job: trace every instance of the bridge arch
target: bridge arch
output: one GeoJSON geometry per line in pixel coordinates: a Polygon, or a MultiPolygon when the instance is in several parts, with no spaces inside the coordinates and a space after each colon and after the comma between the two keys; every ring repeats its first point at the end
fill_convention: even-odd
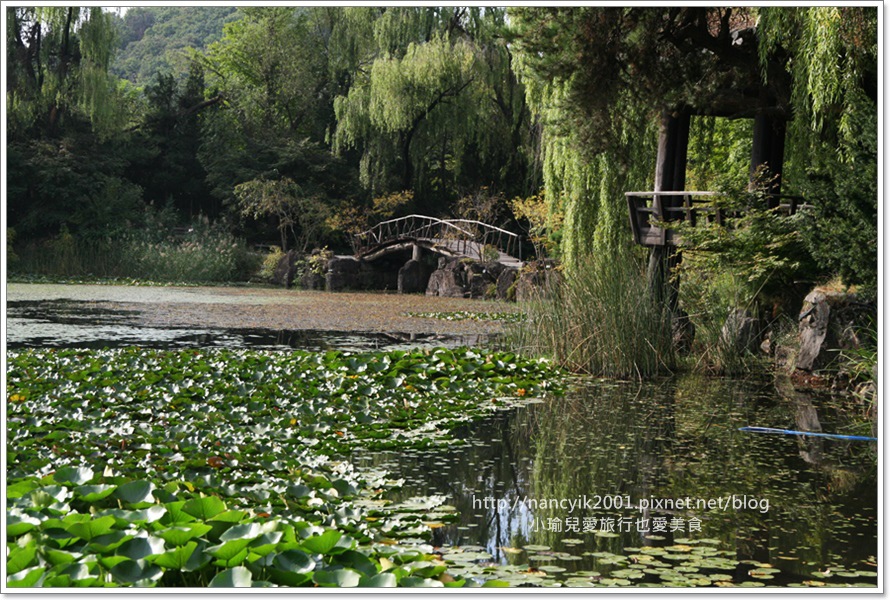
{"type": "Polygon", "coordinates": [[[373,260],[385,254],[414,247],[421,247],[446,256],[471,258],[484,261],[490,251],[497,250],[497,261],[504,264],[521,265],[521,244],[518,234],[478,221],[463,219],[443,219],[415,214],[381,222],[367,230],[353,236],[353,249],[356,257],[365,260],[373,260]]]}

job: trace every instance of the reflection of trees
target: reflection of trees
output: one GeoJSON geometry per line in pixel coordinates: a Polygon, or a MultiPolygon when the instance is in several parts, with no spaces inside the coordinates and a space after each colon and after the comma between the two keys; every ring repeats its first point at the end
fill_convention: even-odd
{"type": "Polygon", "coordinates": [[[772,384],[711,379],[683,378],[678,381],[676,400],[677,437],[666,480],[658,495],[706,497],[744,496],[769,499],[770,509],[765,516],[751,509],[703,514],[703,533],[734,545],[740,559],[748,558],[780,564],[783,569],[807,575],[814,569],[802,563],[808,560],[820,565],[830,561],[830,552],[836,552],[848,562],[875,553],[871,530],[854,552],[851,548],[850,535],[844,532],[850,518],[869,504],[874,507],[874,480],[865,473],[855,473],[848,466],[840,469],[845,486],[831,485],[838,476],[838,456],[844,453],[845,442],[828,441],[818,444],[788,436],[750,434],[737,431],[740,426],[752,425],[815,430],[826,420],[819,415],[813,398],[799,393],[780,398],[772,384]],[[863,503],[855,490],[870,490],[863,503]],[[798,559],[784,561],[780,556],[798,559]],[[807,461],[820,465],[815,469],[807,461]]]}
{"type": "Polygon", "coordinates": [[[701,518],[701,533],[677,532],[673,537],[716,538],[735,550],[738,558],[760,560],[808,577],[814,565],[854,561],[875,553],[876,475],[865,444],[825,440],[820,449],[792,436],[760,435],[737,431],[740,426],[755,425],[814,430],[817,420],[826,431],[844,431],[841,415],[820,399],[799,394],[782,398],[771,382],[735,381],[685,376],[663,384],[592,382],[564,396],[479,423],[456,435],[471,444],[418,453],[370,454],[370,461],[410,481],[392,497],[396,501],[414,496],[446,493],[471,529],[450,526],[435,530],[434,544],[483,545],[499,560],[511,559],[498,548],[536,543],[563,550],[562,540],[570,537],[584,539],[584,544],[569,551],[577,555],[589,550],[622,553],[624,547],[651,544],[633,529],[615,538],[600,538],[588,533],[532,531],[533,518],[649,516],[701,518]],[[758,509],[664,512],[641,515],[640,511],[582,510],[572,515],[561,509],[529,511],[516,498],[575,498],[585,495],[628,495],[636,505],[640,498],[724,498],[734,495],[770,500],[769,513],[761,514],[758,509]],[[473,497],[505,500],[506,508],[473,508],[473,497]],[[801,450],[811,459],[818,456],[818,466],[804,460],[801,450]]]}
{"type": "MultiPolygon", "coordinates": [[[[629,497],[633,503],[641,497],[648,497],[656,481],[673,434],[674,422],[673,413],[672,384],[659,385],[615,382],[597,382],[581,387],[573,393],[530,410],[529,417],[534,419],[534,443],[536,454],[530,496],[536,499],[570,499],[579,497],[612,496],[629,497]]],[[[586,539],[590,550],[620,551],[624,546],[642,543],[635,527],[616,538],[596,538],[590,533],[538,531],[534,538],[534,542],[554,546],[567,537],[586,539]]],[[[542,519],[574,517],[617,518],[624,516],[640,517],[637,512],[602,506],[597,510],[581,510],[570,515],[563,509],[535,510],[535,517],[542,519]]]]}

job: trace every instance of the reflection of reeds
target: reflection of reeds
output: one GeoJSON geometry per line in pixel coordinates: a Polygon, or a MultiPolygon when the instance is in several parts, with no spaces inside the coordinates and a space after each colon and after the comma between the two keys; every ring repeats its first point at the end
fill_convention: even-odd
{"type": "Polygon", "coordinates": [[[528,319],[513,330],[514,344],[524,351],[551,356],[566,368],[578,372],[615,377],[648,377],[669,370],[673,362],[672,340],[669,313],[666,308],[651,299],[643,266],[635,256],[627,253],[591,260],[540,293],[536,299],[526,304],[528,319]]]}

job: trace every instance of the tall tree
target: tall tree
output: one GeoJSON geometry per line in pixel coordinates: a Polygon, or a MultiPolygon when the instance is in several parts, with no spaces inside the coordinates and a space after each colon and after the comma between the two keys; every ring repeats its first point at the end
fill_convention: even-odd
{"type": "Polygon", "coordinates": [[[378,195],[398,189],[413,189],[420,208],[431,209],[481,186],[492,186],[507,193],[527,192],[528,163],[521,151],[532,131],[521,87],[511,72],[509,48],[499,34],[504,22],[503,9],[449,8],[394,8],[378,13],[373,25],[373,39],[367,34],[368,24],[358,23],[356,37],[365,41],[360,62],[369,66],[358,69],[348,93],[335,99],[337,127],[334,143],[335,151],[358,149],[362,154],[361,175],[363,184],[378,195]]]}
{"type": "Polygon", "coordinates": [[[764,64],[778,60],[792,80],[792,102],[795,114],[789,134],[790,169],[787,178],[816,208],[811,220],[802,230],[808,247],[827,272],[840,274],[847,283],[863,284],[871,294],[877,291],[878,189],[878,13],[876,7],[831,7],[789,8],[772,7],[760,9],[760,54],[764,64]]]}
{"type": "Polygon", "coordinates": [[[329,64],[330,12],[278,6],[276,8],[242,8],[243,18],[227,25],[222,39],[209,48],[203,60],[210,91],[225,100],[211,109],[203,123],[203,137],[199,155],[213,193],[227,205],[235,207],[235,187],[253,181],[258,186],[286,180],[292,181],[307,197],[327,199],[348,197],[354,193],[351,184],[354,180],[344,163],[331,155],[325,140],[333,119],[331,103],[332,71],[329,64]]]}
{"type": "Polygon", "coordinates": [[[65,223],[86,236],[106,235],[115,228],[124,228],[139,209],[140,190],[125,179],[126,165],[123,127],[133,115],[134,98],[130,90],[119,86],[107,72],[115,45],[111,16],[99,8],[53,7],[12,7],[7,9],[7,34],[8,196],[9,224],[17,229],[20,239],[54,234],[65,223]]]}

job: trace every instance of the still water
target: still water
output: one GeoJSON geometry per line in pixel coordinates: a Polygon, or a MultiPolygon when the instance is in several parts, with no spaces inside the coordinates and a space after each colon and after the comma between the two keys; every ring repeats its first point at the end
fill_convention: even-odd
{"type": "Polygon", "coordinates": [[[580,384],[569,394],[498,416],[461,433],[468,444],[422,453],[357,456],[358,464],[381,466],[406,481],[397,500],[439,493],[461,512],[460,522],[435,528],[435,543],[480,551],[496,565],[524,564],[575,582],[592,579],[618,585],[707,585],[722,581],[726,585],[875,585],[877,573],[877,500],[876,443],[741,432],[738,428],[750,425],[825,432],[849,432],[834,400],[796,392],[789,383],[728,380],[687,376],[652,384],[597,381],[580,384]]]}
{"type": "MultiPolygon", "coordinates": [[[[841,412],[838,399],[799,392],[788,381],[731,380],[684,376],[646,384],[606,381],[578,381],[564,397],[536,400],[456,432],[455,443],[422,452],[364,452],[351,457],[356,466],[386,470],[405,484],[389,498],[396,503],[421,498],[457,508],[459,519],[437,522],[438,508],[429,512],[434,544],[467,577],[487,570],[516,585],[688,585],[875,586],[878,549],[877,447],[876,443],[742,432],[739,427],[754,426],[863,435],[843,416],[851,414],[850,399],[841,412]]],[[[8,303],[7,347],[66,346],[236,347],[369,350],[428,345],[477,344],[486,338],[294,330],[162,328],[137,325],[125,311],[92,308],[87,304],[61,300],[8,303]]]]}

